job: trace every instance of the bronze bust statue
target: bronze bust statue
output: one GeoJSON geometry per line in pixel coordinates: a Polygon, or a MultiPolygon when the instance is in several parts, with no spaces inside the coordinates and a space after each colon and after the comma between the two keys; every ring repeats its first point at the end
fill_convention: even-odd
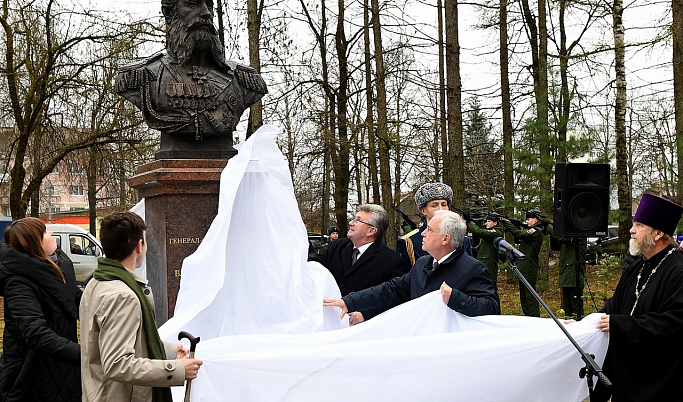
{"type": "Polygon", "coordinates": [[[267,86],[258,72],[253,68],[225,60],[223,50],[213,23],[213,0],[162,0],[162,11],[168,25],[166,49],[140,62],[122,67],[116,79],[116,91],[142,111],[145,120],[150,127],[161,131],[161,146],[156,159],[175,158],[228,158],[235,153],[232,143],[232,135],[244,111],[263,97],[267,92],[267,86]]]}

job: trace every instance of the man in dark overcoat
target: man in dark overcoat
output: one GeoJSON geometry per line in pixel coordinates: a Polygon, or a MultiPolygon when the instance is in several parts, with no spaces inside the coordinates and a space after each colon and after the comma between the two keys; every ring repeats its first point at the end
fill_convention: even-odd
{"type": "Polygon", "coordinates": [[[419,258],[412,270],[404,275],[360,292],[355,292],[338,299],[327,299],[322,302],[324,306],[341,308],[340,319],[348,312],[369,309],[379,309],[386,310],[439,289],[443,302],[454,311],[470,316],[500,314],[500,306],[498,297],[495,293],[493,283],[485,266],[480,262],[464,252],[463,241],[467,225],[461,216],[451,211],[437,211],[432,219],[428,222],[423,234],[423,248],[430,254],[419,258]]]}
{"type": "MultiPolygon", "coordinates": [[[[309,258],[310,261],[317,261],[330,270],[340,289],[342,297],[384,282],[404,273],[406,269],[404,262],[398,254],[381,242],[389,224],[387,212],[380,206],[373,204],[364,204],[358,207],[358,211],[350,223],[347,237],[338,239],[330,243],[324,253],[309,258]]],[[[359,311],[350,318],[352,323],[358,323],[370,318],[380,312],[369,309],[359,311]]]]}

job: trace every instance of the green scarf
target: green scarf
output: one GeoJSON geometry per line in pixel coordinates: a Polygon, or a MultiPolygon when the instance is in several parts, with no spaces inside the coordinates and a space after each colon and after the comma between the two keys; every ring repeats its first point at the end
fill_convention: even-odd
{"type": "MultiPolygon", "coordinates": [[[[98,260],[98,266],[93,274],[94,278],[100,281],[104,281],[119,280],[126,284],[136,295],[139,299],[142,310],[142,321],[144,334],[147,344],[148,358],[158,360],[167,360],[165,350],[156,326],[154,314],[148,301],[144,294],[140,285],[125,267],[115,260],[100,257],[98,260]]],[[[170,388],[166,387],[153,387],[153,402],[172,402],[172,396],[170,388]]]]}

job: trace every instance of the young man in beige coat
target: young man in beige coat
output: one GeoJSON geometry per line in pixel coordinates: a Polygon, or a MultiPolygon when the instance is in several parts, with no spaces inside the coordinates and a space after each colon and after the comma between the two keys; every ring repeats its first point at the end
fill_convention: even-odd
{"type": "Polygon", "coordinates": [[[102,220],[100,235],[104,253],[109,258],[100,258],[93,278],[86,287],[80,305],[81,344],[82,348],[81,358],[83,401],[116,401],[171,401],[170,386],[182,386],[184,381],[196,378],[202,360],[186,358],[188,351],[183,349],[180,343],[161,342],[154,321],[154,305],[152,293],[146,279],[136,274],[134,269],[142,263],[147,250],[145,238],[145,224],[139,216],[131,212],[117,212],[108,215],[102,220]]]}

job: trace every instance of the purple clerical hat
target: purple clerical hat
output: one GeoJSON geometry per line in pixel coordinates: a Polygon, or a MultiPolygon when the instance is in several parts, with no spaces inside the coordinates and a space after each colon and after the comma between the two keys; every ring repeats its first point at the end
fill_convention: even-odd
{"type": "Polygon", "coordinates": [[[659,230],[669,235],[673,235],[683,212],[683,207],[673,202],[651,194],[643,193],[642,198],[633,219],[634,222],[638,222],[659,230]]]}

